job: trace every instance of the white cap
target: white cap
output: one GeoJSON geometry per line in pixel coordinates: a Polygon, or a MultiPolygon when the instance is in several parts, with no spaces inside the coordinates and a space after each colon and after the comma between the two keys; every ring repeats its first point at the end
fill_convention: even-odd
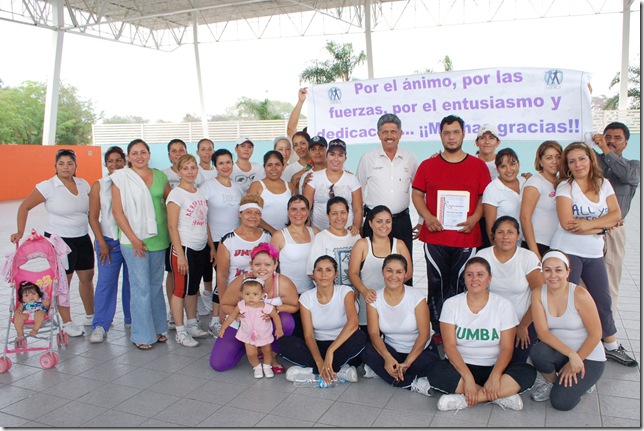
{"type": "Polygon", "coordinates": [[[236,142],[236,146],[238,146],[246,142],[248,142],[252,144],[254,147],[254,144],[251,139],[246,136],[239,136],[236,142]]]}
{"type": "Polygon", "coordinates": [[[499,134],[497,129],[494,125],[490,124],[483,124],[477,134],[477,139],[483,136],[484,133],[488,132],[498,139],[499,139],[499,134]]]}

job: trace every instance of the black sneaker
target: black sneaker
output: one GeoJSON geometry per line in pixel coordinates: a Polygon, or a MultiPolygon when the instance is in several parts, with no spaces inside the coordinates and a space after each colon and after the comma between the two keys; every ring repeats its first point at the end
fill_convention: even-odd
{"type": "Polygon", "coordinates": [[[609,350],[605,349],[605,353],[607,358],[629,367],[633,367],[638,365],[637,361],[629,356],[623,346],[620,344],[618,348],[613,350],[609,350]]]}

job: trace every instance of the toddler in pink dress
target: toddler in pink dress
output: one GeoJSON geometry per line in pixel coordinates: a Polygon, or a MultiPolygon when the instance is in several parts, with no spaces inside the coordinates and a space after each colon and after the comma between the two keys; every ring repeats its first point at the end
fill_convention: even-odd
{"type": "Polygon", "coordinates": [[[279,339],[283,334],[281,321],[274,306],[264,302],[265,296],[263,289],[264,284],[263,280],[256,278],[249,278],[242,281],[241,289],[243,298],[224,322],[217,336],[222,337],[229,325],[239,316],[240,326],[236,334],[236,338],[245,343],[246,353],[249,362],[253,368],[254,378],[261,378],[265,375],[268,379],[275,376],[271,366],[273,354],[271,344],[274,340],[271,319],[275,325],[275,338],[279,339]],[[263,354],[264,365],[260,364],[258,356],[258,346],[263,354]],[[266,316],[270,316],[269,320],[266,316]]]}

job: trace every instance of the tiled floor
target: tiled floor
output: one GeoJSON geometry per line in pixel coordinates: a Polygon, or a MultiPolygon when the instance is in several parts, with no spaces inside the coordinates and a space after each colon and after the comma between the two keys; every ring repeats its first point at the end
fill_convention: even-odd
{"type": "MultiPolygon", "coordinates": [[[[60,362],[54,369],[44,370],[40,367],[38,354],[11,355],[14,364],[10,371],[0,376],[0,426],[56,427],[303,427],[316,426],[385,427],[641,427],[641,383],[640,368],[627,368],[610,361],[594,393],[584,396],[580,404],[571,412],[554,411],[547,403],[534,403],[527,393],[523,394],[525,408],[522,412],[504,411],[496,405],[482,405],[455,412],[437,412],[436,399],[389,386],[379,379],[362,379],[358,382],[329,389],[295,388],[281,376],[271,379],[255,380],[245,359],[233,370],[221,374],[210,369],[208,360],[214,339],[205,339],[199,347],[191,349],[176,345],[172,336],[168,343],[157,345],[150,351],[139,351],[132,346],[122,323],[120,309],[106,342],[98,345],[88,343],[88,336],[71,339],[68,347],[59,349],[60,362]]],[[[627,220],[628,239],[617,319],[619,341],[640,360],[641,308],[640,285],[640,211],[638,194],[627,220]]],[[[3,255],[13,249],[7,238],[15,229],[15,215],[19,202],[0,203],[0,236],[3,255]]],[[[0,284],[0,341],[4,341],[9,309],[9,293],[5,282],[0,284]]],[[[426,290],[425,264],[420,245],[414,247],[415,287],[426,290]]],[[[47,217],[41,205],[30,213],[28,225],[42,232],[47,217]]],[[[83,312],[75,281],[72,287],[72,315],[79,320],[83,312]]]]}

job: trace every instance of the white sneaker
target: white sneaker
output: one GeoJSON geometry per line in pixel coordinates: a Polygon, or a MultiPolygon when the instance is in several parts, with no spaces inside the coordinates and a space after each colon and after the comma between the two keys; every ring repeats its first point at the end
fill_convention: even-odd
{"type": "Polygon", "coordinates": [[[459,410],[464,409],[468,407],[464,394],[445,394],[440,397],[437,404],[437,409],[441,411],[459,410]]]}
{"type": "Polygon", "coordinates": [[[364,364],[364,378],[374,378],[378,377],[378,376],[373,369],[366,364],[364,364]]]}
{"type": "Polygon", "coordinates": [[[173,318],[172,312],[168,312],[167,315],[168,329],[176,329],[176,325],[174,321],[174,316],[173,318]]]}
{"type": "Polygon", "coordinates": [[[262,367],[264,375],[268,378],[272,378],[274,377],[274,373],[270,364],[263,364],[262,367]]]}
{"type": "Polygon", "coordinates": [[[84,329],[72,321],[63,324],[62,328],[69,337],[75,337],[82,336],[84,333],[84,329]]]}
{"type": "Polygon", "coordinates": [[[94,315],[93,314],[91,315],[85,315],[84,319],[83,320],[83,326],[92,326],[93,322],[94,315]]]}
{"type": "Polygon", "coordinates": [[[539,384],[532,390],[531,399],[537,402],[541,402],[549,400],[551,390],[554,384],[544,381],[539,384]]]}
{"type": "Polygon", "coordinates": [[[220,321],[217,321],[209,326],[208,330],[208,334],[213,337],[216,338],[218,337],[218,334],[221,329],[222,325],[220,321]]]}
{"type": "Polygon", "coordinates": [[[594,385],[590,387],[586,392],[586,394],[590,394],[594,392],[596,388],[596,385],[594,385]]]}
{"type": "Polygon", "coordinates": [[[358,374],[357,370],[355,366],[350,366],[346,364],[341,367],[336,376],[339,380],[343,379],[347,382],[358,382],[358,374]]]}
{"type": "Polygon", "coordinates": [[[429,381],[427,377],[420,377],[416,376],[410,387],[410,391],[419,393],[429,397],[433,396],[433,392],[429,381]]]}
{"type": "Polygon", "coordinates": [[[103,327],[99,326],[97,326],[93,331],[90,337],[90,343],[99,343],[103,342],[106,336],[106,332],[103,327]]]}
{"type": "Polygon", "coordinates": [[[253,368],[253,374],[255,379],[263,378],[263,368],[261,362],[260,364],[253,368]]]}
{"type": "Polygon", "coordinates": [[[203,338],[208,336],[209,335],[207,331],[202,330],[197,324],[192,324],[194,325],[186,325],[187,332],[191,337],[196,338],[203,338]]]}
{"type": "Polygon", "coordinates": [[[177,343],[182,345],[186,347],[197,347],[199,344],[199,342],[193,339],[191,335],[186,332],[182,332],[184,333],[179,333],[175,336],[175,340],[177,343]]]}
{"type": "Polygon", "coordinates": [[[498,405],[504,409],[511,409],[517,411],[521,411],[523,408],[523,402],[521,396],[517,394],[502,398],[492,401],[492,403],[498,405]]]}
{"type": "Polygon", "coordinates": [[[313,368],[311,367],[292,366],[286,370],[285,376],[286,380],[291,382],[295,381],[296,376],[300,375],[301,374],[309,374],[313,375],[313,368]]]}

